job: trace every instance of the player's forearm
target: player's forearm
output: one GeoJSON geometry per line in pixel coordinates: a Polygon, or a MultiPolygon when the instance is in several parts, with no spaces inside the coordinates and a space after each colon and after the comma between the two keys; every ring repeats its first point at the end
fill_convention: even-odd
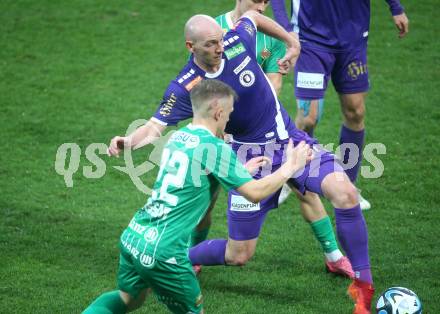
{"type": "Polygon", "coordinates": [[[166,127],[155,122],[150,119],[146,124],[142,126],[137,129],[126,138],[125,145],[127,147],[135,149],[140,148],[151,143],[157,139],[161,136],[162,132],[166,127]]]}
{"type": "Polygon", "coordinates": [[[404,11],[404,9],[399,0],[386,0],[386,1],[388,4],[391,12],[393,16],[399,15],[403,13],[404,11]]]}
{"type": "Polygon", "coordinates": [[[286,10],[285,1],[283,0],[272,0],[271,2],[273,14],[276,21],[288,32],[289,32],[293,31],[293,27],[292,23],[290,23],[288,15],[286,10]]]}
{"type": "Polygon", "coordinates": [[[274,37],[284,42],[288,48],[296,47],[300,46],[299,42],[293,37],[279,24],[273,20],[261,14],[256,11],[248,11],[243,15],[250,17],[256,24],[258,30],[272,37],[274,37]]]}
{"type": "Polygon", "coordinates": [[[237,189],[240,194],[250,201],[254,203],[260,202],[260,201],[279,190],[288,179],[294,174],[297,169],[291,168],[287,164],[283,164],[279,169],[270,175],[258,180],[253,180],[248,182],[237,189]]]}

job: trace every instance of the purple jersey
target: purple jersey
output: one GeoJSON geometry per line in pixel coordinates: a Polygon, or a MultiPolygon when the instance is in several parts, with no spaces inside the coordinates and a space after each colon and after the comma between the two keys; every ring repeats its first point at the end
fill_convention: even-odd
{"type": "MultiPolygon", "coordinates": [[[[370,20],[370,0],[291,0],[291,18],[290,23],[287,17],[284,0],[273,0],[271,1],[275,19],[287,30],[299,33],[299,37],[302,45],[320,49],[327,51],[346,51],[362,47],[366,45],[368,36],[370,20]]],[[[386,0],[393,15],[397,15],[403,13],[403,8],[398,0],[386,0]]]]}
{"type": "Polygon", "coordinates": [[[224,56],[219,70],[215,73],[208,73],[197,66],[191,58],[187,64],[179,74],[169,85],[162,102],[153,117],[155,121],[165,125],[175,125],[180,121],[192,117],[192,109],[189,94],[191,89],[199,82],[204,79],[218,79],[230,85],[240,97],[234,104],[234,110],[226,127],[225,131],[233,136],[233,141],[247,143],[265,143],[270,141],[287,139],[294,127],[284,108],[280,104],[273,88],[258,63],[256,57],[256,28],[254,22],[247,17],[243,17],[237,23],[224,37],[224,56]]]}

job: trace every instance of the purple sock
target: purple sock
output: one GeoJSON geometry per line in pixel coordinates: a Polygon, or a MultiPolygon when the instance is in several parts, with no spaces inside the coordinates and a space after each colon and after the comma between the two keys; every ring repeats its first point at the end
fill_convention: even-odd
{"type": "Polygon", "coordinates": [[[340,243],[351,263],[357,279],[365,282],[372,283],[372,278],[369,261],[368,244],[368,233],[366,224],[359,205],[349,209],[341,209],[335,208],[335,212],[337,235],[340,243]]]}
{"type": "MultiPolygon", "coordinates": [[[[358,150],[358,154],[357,161],[354,166],[349,169],[345,170],[347,174],[351,181],[351,182],[355,182],[357,178],[362,158],[363,147],[365,134],[365,130],[358,131],[354,131],[348,128],[344,125],[342,125],[340,133],[340,145],[345,144],[353,144],[357,146],[358,150]]],[[[346,164],[348,163],[353,164],[349,159],[351,151],[347,148],[343,157],[343,163],[346,164]]],[[[351,154],[355,154],[354,152],[351,154]]]]}
{"type": "Polygon", "coordinates": [[[189,251],[189,259],[193,265],[204,265],[208,266],[213,265],[225,265],[225,255],[227,240],[225,239],[213,239],[211,240],[206,240],[193,247],[189,251]]]}

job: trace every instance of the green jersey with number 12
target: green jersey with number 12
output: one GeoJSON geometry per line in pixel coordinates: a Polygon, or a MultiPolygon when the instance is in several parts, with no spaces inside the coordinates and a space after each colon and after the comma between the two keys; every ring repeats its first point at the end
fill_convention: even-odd
{"type": "Polygon", "coordinates": [[[220,183],[228,191],[241,186],[253,179],[241,163],[237,160],[237,156],[228,145],[214,135],[206,128],[189,124],[172,135],[163,150],[160,169],[150,197],[144,207],[137,212],[124,232],[121,237],[122,245],[136,258],[140,260],[142,264],[148,264],[155,260],[178,264],[187,260],[191,233],[205,214],[215,191],[220,183]]]}

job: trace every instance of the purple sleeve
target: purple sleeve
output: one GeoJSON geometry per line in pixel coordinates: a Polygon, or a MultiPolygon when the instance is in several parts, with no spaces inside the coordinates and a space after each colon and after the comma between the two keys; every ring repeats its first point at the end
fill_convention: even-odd
{"type": "Polygon", "coordinates": [[[191,103],[190,101],[189,92],[181,86],[176,83],[177,82],[172,81],[168,87],[158,108],[153,116],[156,121],[161,124],[171,126],[177,125],[181,121],[187,119],[193,116],[191,103]]]}
{"type": "MultiPolygon", "coordinates": [[[[286,10],[285,1],[283,0],[272,0],[271,2],[273,13],[275,19],[287,32],[291,32],[293,31],[293,27],[292,23],[290,23],[288,15],[286,10]]],[[[386,0],[389,1],[394,1],[392,0],[386,0]]]]}
{"type": "Polygon", "coordinates": [[[247,47],[247,48],[251,50],[251,55],[255,56],[256,54],[256,39],[257,29],[255,24],[253,20],[246,16],[242,16],[236,23],[231,31],[233,31],[237,33],[240,37],[247,47]]]}
{"type": "Polygon", "coordinates": [[[393,16],[402,14],[404,12],[404,8],[403,7],[400,3],[399,0],[386,0],[386,1],[388,4],[391,12],[393,16]]]}

